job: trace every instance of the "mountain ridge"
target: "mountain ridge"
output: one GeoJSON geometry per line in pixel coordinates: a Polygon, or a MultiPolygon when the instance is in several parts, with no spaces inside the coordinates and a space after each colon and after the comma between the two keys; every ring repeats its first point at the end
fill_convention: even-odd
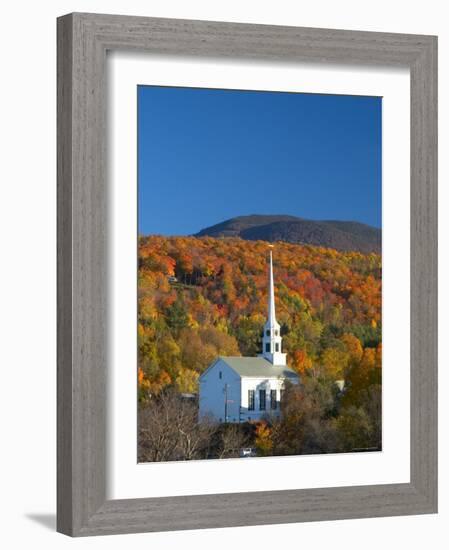
{"type": "Polygon", "coordinates": [[[264,240],[270,242],[282,241],[297,244],[307,244],[329,248],[333,248],[340,251],[356,251],[364,253],[381,253],[381,229],[356,221],[324,220],[310,220],[305,218],[288,215],[275,215],[253,214],[251,215],[235,217],[202,229],[192,236],[197,237],[239,237],[245,240],[264,240]]]}

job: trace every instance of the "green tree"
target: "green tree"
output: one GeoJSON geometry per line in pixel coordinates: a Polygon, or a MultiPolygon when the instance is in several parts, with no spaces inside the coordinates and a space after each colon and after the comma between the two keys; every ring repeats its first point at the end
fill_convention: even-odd
{"type": "Polygon", "coordinates": [[[167,309],[166,318],[167,324],[176,336],[180,331],[187,326],[188,318],[188,312],[185,304],[180,293],[178,293],[177,298],[173,304],[167,309]]]}
{"type": "Polygon", "coordinates": [[[241,354],[245,356],[253,356],[261,352],[261,333],[264,321],[263,315],[253,315],[251,316],[241,316],[237,321],[234,331],[235,337],[236,337],[241,354]]]}

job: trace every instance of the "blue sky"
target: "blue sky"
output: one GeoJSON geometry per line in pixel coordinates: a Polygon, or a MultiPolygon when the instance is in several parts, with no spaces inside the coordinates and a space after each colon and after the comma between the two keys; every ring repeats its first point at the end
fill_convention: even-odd
{"type": "Polygon", "coordinates": [[[381,98],[353,96],[138,86],[138,162],[139,234],[187,235],[235,216],[253,214],[288,214],[311,219],[354,220],[381,227],[381,98]]]}

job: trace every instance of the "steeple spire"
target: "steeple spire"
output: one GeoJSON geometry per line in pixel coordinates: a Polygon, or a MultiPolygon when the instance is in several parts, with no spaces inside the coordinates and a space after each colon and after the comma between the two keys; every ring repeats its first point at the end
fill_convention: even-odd
{"type": "Polygon", "coordinates": [[[275,308],[274,281],[272,252],[270,249],[269,278],[268,307],[268,319],[264,326],[264,330],[262,342],[263,347],[261,356],[268,360],[274,365],[285,366],[286,364],[286,354],[281,352],[282,337],[280,335],[280,324],[276,321],[275,308]]]}
{"type": "Polygon", "coordinates": [[[270,325],[274,326],[276,322],[275,313],[274,285],[272,254],[272,250],[270,250],[270,260],[269,283],[269,290],[268,313],[268,318],[270,325]]]}

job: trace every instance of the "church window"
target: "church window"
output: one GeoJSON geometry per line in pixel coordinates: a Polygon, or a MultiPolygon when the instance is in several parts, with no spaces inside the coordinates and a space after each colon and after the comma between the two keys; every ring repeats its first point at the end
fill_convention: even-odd
{"type": "Polygon", "coordinates": [[[269,338],[270,334],[270,330],[266,330],[266,336],[268,336],[269,338]]]}
{"type": "Polygon", "coordinates": [[[276,389],[270,391],[270,397],[271,409],[274,410],[277,408],[277,393],[276,389]]]}
{"type": "Polygon", "coordinates": [[[275,330],[275,336],[278,336],[279,335],[279,331],[277,330],[275,330]]]}
{"type": "Polygon", "coordinates": [[[266,343],[265,350],[265,351],[269,353],[270,351],[270,343],[266,343]]]}
{"type": "Polygon", "coordinates": [[[222,379],[222,371],[219,371],[219,379],[222,379]]]}
{"type": "Polygon", "coordinates": [[[248,390],[248,410],[255,410],[255,391],[253,390],[248,390]]]}
{"type": "Polygon", "coordinates": [[[266,390],[264,389],[260,390],[259,391],[259,409],[261,410],[265,410],[266,408],[266,390]]]}
{"type": "Polygon", "coordinates": [[[275,351],[278,352],[279,352],[279,343],[276,343],[275,346],[275,351]]]}

